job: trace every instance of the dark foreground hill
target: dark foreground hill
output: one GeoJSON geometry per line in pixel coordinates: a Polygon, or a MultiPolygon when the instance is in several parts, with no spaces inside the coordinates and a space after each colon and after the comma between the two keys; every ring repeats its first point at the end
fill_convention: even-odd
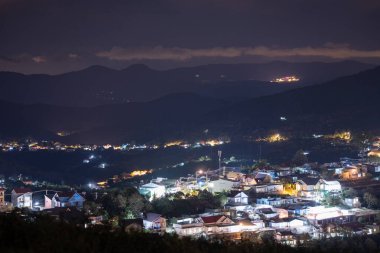
{"type": "Polygon", "coordinates": [[[174,69],[163,71],[154,70],[144,65],[134,65],[122,70],[115,70],[100,66],[93,66],[83,70],[57,75],[26,75],[9,72],[0,72],[0,99],[14,102],[31,104],[38,103],[68,106],[91,106],[120,103],[148,101],[173,93],[190,92],[215,97],[236,99],[240,97],[248,98],[274,94],[297,87],[293,85],[276,85],[269,83],[270,79],[286,75],[298,75],[302,81],[297,85],[307,85],[326,81],[340,76],[352,74],[372,67],[372,65],[350,61],[330,63],[313,62],[309,63],[298,63],[276,62],[261,64],[218,64],[174,69]]]}
{"type": "Polygon", "coordinates": [[[78,252],[108,253],[130,252],[131,253],[154,253],[159,252],[176,253],[180,252],[187,253],[227,253],[241,252],[270,253],[279,252],[286,253],[299,252],[297,253],[316,252],[324,253],[331,252],[350,252],[354,253],[361,252],[378,252],[380,241],[379,234],[373,235],[349,237],[342,239],[331,239],[315,240],[311,242],[306,246],[294,248],[287,246],[274,243],[271,235],[263,236],[262,239],[256,240],[257,236],[247,233],[246,240],[239,242],[235,242],[226,240],[210,241],[202,238],[198,239],[193,239],[186,237],[181,239],[174,235],[166,234],[162,236],[152,233],[142,233],[136,232],[128,233],[117,229],[113,232],[109,231],[110,227],[106,226],[100,226],[96,228],[85,229],[63,222],[56,222],[47,217],[41,217],[34,219],[34,222],[27,222],[12,214],[6,216],[1,214],[0,219],[0,251],[6,253],[26,252],[33,253],[41,253],[45,252],[56,253],[78,252]]]}

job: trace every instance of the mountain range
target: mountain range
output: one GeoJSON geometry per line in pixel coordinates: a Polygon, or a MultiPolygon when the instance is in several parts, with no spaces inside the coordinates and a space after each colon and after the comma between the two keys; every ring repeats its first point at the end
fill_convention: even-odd
{"type": "Polygon", "coordinates": [[[212,97],[227,99],[233,101],[279,93],[290,89],[322,82],[336,78],[340,76],[349,75],[373,67],[372,65],[353,61],[342,61],[344,62],[324,63],[320,62],[300,63],[276,62],[257,64],[217,64],[167,70],[163,71],[154,70],[142,64],[133,65],[123,70],[116,70],[100,66],[92,66],[83,70],[57,75],[47,75],[41,74],[27,75],[10,72],[0,72],[0,99],[12,102],[30,104],[40,103],[53,105],[90,107],[99,105],[135,102],[147,102],[174,93],[189,92],[212,97]],[[281,85],[268,82],[275,78],[294,74],[300,78],[300,83],[281,85]]]}
{"type": "Polygon", "coordinates": [[[209,129],[210,134],[228,134],[232,136],[236,135],[259,134],[274,130],[295,133],[309,133],[332,132],[338,129],[369,130],[376,130],[380,123],[380,66],[362,72],[341,77],[317,85],[306,85],[270,95],[236,100],[232,100],[227,96],[217,96],[213,97],[193,92],[174,93],[148,102],[133,102],[81,107],[41,104],[21,104],[16,102],[0,101],[0,116],[2,120],[0,126],[0,138],[19,138],[32,137],[40,139],[56,140],[68,143],[121,143],[133,140],[140,141],[165,140],[201,134],[205,129],[209,129]],[[58,131],[65,131],[68,136],[57,136],[58,131]],[[287,120],[280,120],[281,116],[287,120]]]}

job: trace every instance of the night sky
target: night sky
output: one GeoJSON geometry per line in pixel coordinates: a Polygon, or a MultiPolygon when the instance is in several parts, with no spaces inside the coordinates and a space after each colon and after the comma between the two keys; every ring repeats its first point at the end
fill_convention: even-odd
{"type": "Polygon", "coordinates": [[[380,64],[380,1],[374,0],[229,0],[95,0],[88,1],[74,0],[0,0],[0,70],[13,71],[25,73],[46,73],[55,74],[84,68],[96,64],[120,69],[135,63],[144,63],[154,68],[161,69],[211,63],[262,62],[277,60],[308,61],[316,60],[329,61],[351,59],[380,64]]]}

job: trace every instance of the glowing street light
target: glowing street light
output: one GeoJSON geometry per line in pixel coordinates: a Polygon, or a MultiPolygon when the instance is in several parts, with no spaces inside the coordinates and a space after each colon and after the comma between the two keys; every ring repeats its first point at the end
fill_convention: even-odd
{"type": "Polygon", "coordinates": [[[201,170],[196,171],[195,173],[196,179],[196,183],[198,183],[198,174],[203,174],[203,170],[199,169],[201,170]]]}

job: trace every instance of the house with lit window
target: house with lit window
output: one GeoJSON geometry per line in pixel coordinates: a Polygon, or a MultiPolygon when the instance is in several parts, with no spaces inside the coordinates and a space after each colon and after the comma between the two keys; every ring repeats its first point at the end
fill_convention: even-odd
{"type": "Polygon", "coordinates": [[[166,219],[159,214],[155,213],[148,213],[144,215],[143,221],[143,225],[144,229],[148,230],[161,231],[165,231],[166,227],[166,219]]]}
{"type": "Polygon", "coordinates": [[[147,197],[149,201],[151,201],[155,198],[160,198],[164,196],[165,196],[166,191],[166,187],[164,185],[153,183],[152,182],[147,184],[142,185],[139,189],[140,194],[147,197]]]}
{"type": "Polygon", "coordinates": [[[240,179],[241,185],[245,191],[246,190],[251,189],[252,186],[257,185],[257,181],[255,179],[252,175],[245,175],[240,179]]]}
{"type": "Polygon", "coordinates": [[[361,204],[358,197],[353,197],[349,198],[346,198],[344,199],[344,203],[348,206],[352,208],[357,208],[361,207],[361,204]]]}
{"type": "Polygon", "coordinates": [[[52,207],[73,207],[82,208],[85,201],[85,199],[83,196],[76,192],[57,192],[52,199],[52,207]]]}
{"type": "Polygon", "coordinates": [[[296,246],[297,244],[297,240],[295,235],[290,231],[284,230],[285,231],[280,231],[276,232],[275,237],[274,237],[277,242],[283,244],[291,246],[296,246]]]}
{"type": "Polygon", "coordinates": [[[4,206],[5,204],[5,190],[4,188],[0,188],[0,206],[4,206]]]}
{"type": "Polygon", "coordinates": [[[232,238],[237,237],[244,232],[250,232],[259,230],[261,228],[265,227],[263,221],[257,220],[253,222],[248,219],[242,219],[235,222],[226,215],[212,215],[210,216],[202,216],[195,218],[186,218],[178,220],[176,224],[173,224],[173,227],[176,233],[180,236],[193,236],[197,237],[202,236],[213,238],[214,237],[223,236],[227,236],[232,238]]]}
{"type": "Polygon", "coordinates": [[[292,229],[296,228],[303,227],[305,223],[303,220],[296,218],[289,217],[291,218],[275,219],[274,219],[269,222],[269,226],[276,229],[292,229]]]}
{"type": "Polygon", "coordinates": [[[317,190],[322,194],[336,194],[341,192],[342,190],[342,188],[340,182],[335,180],[331,181],[320,179],[316,185],[316,190],[317,190]]]}
{"type": "Polygon", "coordinates": [[[220,178],[220,179],[210,181],[209,185],[208,183],[209,190],[213,193],[224,192],[228,192],[232,190],[234,188],[236,188],[240,186],[240,182],[238,181],[234,181],[220,178]]]}
{"type": "Polygon", "coordinates": [[[54,196],[56,194],[45,194],[44,197],[44,209],[47,209],[54,208],[54,200],[53,202],[54,196]]]}
{"type": "Polygon", "coordinates": [[[257,193],[273,193],[273,194],[277,193],[279,194],[283,192],[284,191],[284,187],[283,184],[278,183],[272,184],[266,184],[256,185],[252,187],[253,191],[257,193]]]}
{"type": "Polygon", "coordinates": [[[229,205],[235,205],[233,206],[240,205],[248,205],[248,195],[243,192],[233,191],[232,191],[228,194],[227,199],[228,206],[229,205]]]}
{"type": "Polygon", "coordinates": [[[200,217],[201,221],[205,227],[204,230],[205,234],[218,234],[231,233],[231,226],[235,225],[235,222],[228,217],[224,215],[215,215],[211,216],[200,217]]]}
{"type": "Polygon", "coordinates": [[[362,165],[358,165],[356,166],[350,165],[352,166],[348,166],[343,169],[341,174],[341,178],[345,180],[354,180],[356,179],[365,177],[367,172],[367,167],[362,165]]]}
{"type": "Polygon", "coordinates": [[[292,197],[265,197],[263,198],[258,198],[256,199],[256,203],[262,205],[268,205],[272,206],[277,207],[284,205],[290,205],[296,203],[296,198],[292,197]]]}
{"type": "Polygon", "coordinates": [[[32,209],[32,191],[28,188],[16,188],[12,190],[11,195],[11,200],[13,207],[22,208],[27,208],[32,209]]]}
{"type": "Polygon", "coordinates": [[[182,236],[198,236],[202,235],[203,232],[204,234],[204,225],[202,221],[198,218],[183,218],[177,220],[177,223],[173,224],[173,228],[177,235],[182,236]]]}
{"type": "Polygon", "coordinates": [[[321,178],[315,177],[305,177],[298,180],[297,180],[295,184],[297,193],[299,197],[310,198],[316,198],[319,194],[318,195],[317,185],[320,179],[321,178]]]}
{"type": "Polygon", "coordinates": [[[273,177],[270,173],[261,171],[257,171],[253,173],[253,175],[257,183],[268,184],[266,183],[271,183],[273,181],[273,177]]]}

